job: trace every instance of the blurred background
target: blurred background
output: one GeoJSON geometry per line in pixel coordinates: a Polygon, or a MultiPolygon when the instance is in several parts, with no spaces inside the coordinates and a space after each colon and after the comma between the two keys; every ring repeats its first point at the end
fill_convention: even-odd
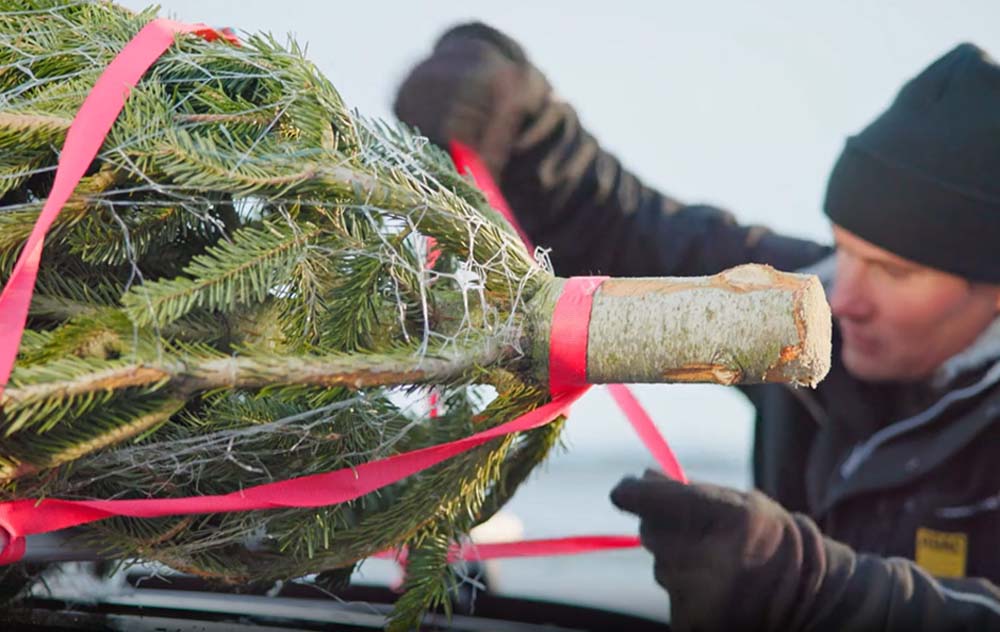
{"type": "MultiPolygon", "coordinates": [[[[886,107],[903,82],[958,43],[969,40],[1000,56],[1000,3],[995,0],[897,0],[812,3],[790,0],[765,2],[521,1],[324,2],[301,0],[163,0],[161,14],[183,20],[294,37],[350,103],[365,115],[390,119],[394,90],[413,64],[428,53],[438,34],[453,24],[472,19],[483,20],[515,37],[564,98],[575,105],[587,127],[647,182],[687,202],[710,202],[734,210],[743,222],[765,224],[780,232],[827,242],[831,236],[821,208],[827,175],[846,137],[858,131],[886,107]]],[[[636,521],[615,511],[606,495],[624,474],[637,474],[653,463],[603,389],[595,389],[575,406],[565,437],[566,448],[538,471],[507,507],[509,529],[530,537],[636,532],[636,521]]],[[[636,390],[692,478],[744,488],[748,485],[752,411],[736,390],[705,386],[638,386],[636,390]]],[[[652,580],[652,558],[639,550],[571,557],[504,561],[494,564],[496,587],[506,593],[587,604],[667,618],[667,598],[652,580]]],[[[373,562],[362,568],[363,578],[391,582],[392,567],[373,562]]],[[[128,0],[122,4],[140,10],[145,2],[128,0]]]]}

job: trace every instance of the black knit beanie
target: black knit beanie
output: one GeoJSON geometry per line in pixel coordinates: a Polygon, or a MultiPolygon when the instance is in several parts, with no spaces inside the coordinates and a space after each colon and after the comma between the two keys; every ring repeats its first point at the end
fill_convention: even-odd
{"type": "Polygon", "coordinates": [[[903,87],[891,107],[859,134],[848,139],[829,180],[824,211],[835,224],[880,247],[913,261],[976,281],[1000,283],[1000,66],[978,47],[963,43],[939,59],[903,87]]]}

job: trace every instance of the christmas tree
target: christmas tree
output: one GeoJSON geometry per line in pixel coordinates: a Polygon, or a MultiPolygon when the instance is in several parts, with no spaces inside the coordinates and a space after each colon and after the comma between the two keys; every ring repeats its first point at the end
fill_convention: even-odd
{"type": "MultiPolygon", "coordinates": [[[[135,87],[97,157],[49,234],[15,370],[0,400],[0,501],[50,497],[67,499],[173,497],[213,494],[346,467],[472,435],[548,402],[552,309],[565,283],[524,250],[517,236],[442,151],[408,129],[365,119],[353,111],[296,46],[255,34],[236,44],[181,36],[135,87]],[[428,418],[424,395],[432,387],[439,398],[436,417],[428,418]]],[[[334,506],[145,519],[114,518],[86,526],[86,541],[113,556],[152,559],[179,570],[232,583],[258,582],[335,571],[347,576],[357,562],[386,549],[408,546],[407,590],[397,605],[396,625],[408,627],[425,608],[448,603],[448,548],[501,507],[558,441],[562,420],[531,431],[501,437],[358,500],[334,506]]],[[[749,266],[707,279],[609,280],[601,288],[593,308],[586,372],[592,381],[815,382],[825,374],[829,351],[829,317],[817,280],[749,266]]],[[[100,72],[156,12],[135,14],[110,4],[6,1],[0,21],[0,280],[7,279],[44,202],[67,129],[100,72]]]]}

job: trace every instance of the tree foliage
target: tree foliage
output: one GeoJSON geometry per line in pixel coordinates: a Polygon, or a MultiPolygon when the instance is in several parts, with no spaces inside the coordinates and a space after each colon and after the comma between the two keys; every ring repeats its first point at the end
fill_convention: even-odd
{"type": "MultiPolygon", "coordinates": [[[[99,154],[50,232],[28,325],[0,413],[0,500],[52,496],[66,498],[142,498],[227,493],[244,487],[339,468],[469,435],[537,407],[547,396],[523,353],[527,302],[553,278],[524,252],[517,238],[440,149],[405,128],[374,122],[354,113],[293,41],[284,45],[268,35],[245,35],[240,46],[183,36],[157,61],[131,94],[99,154]],[[422,392],[432,384],[441,395],[440,417],[427,419],[422,392]],[[433,269],[425,269],[429,237],[442,252],[433,269]]],[[[447,547],[501,506],[556,441],[559,424],[498,440],[356,501],[316,510],[280,510],[149,520],[115,519],[88,526],[86,535],[116,556],[138,556],[229,583],[286,579],[353,565],[384,548],[409,546],[412,563],[395,622],[403,628],[447,594],[447,547]]],[[[51,187],[59,151],[72,119],[100,72],[155,13],[134,13],[104,2],[5,1],[0,28],[0,279],[6,279],[51,187]]]]}

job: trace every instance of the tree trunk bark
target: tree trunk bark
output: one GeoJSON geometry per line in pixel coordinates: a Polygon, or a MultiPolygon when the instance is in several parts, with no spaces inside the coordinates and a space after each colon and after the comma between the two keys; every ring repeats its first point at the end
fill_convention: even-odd
{"type": "MultiPolygon", "coordinates": [[[[815,386],[830,369],[832,320],[822,286],[815,276],[779,272],[768,266],[746,264],[709,277],[617,278],[607,279],[594,294],[588,335],[587,378],[590,383],[637,383],[698,382],[728,385],[779,382],[815,386]]],[[[540,316],[532,320],[534,330],[531,343],[534,356],[548,358],[551,322],[540,316]]],[[[538,314],[550,314],[565,281],[559,278],[548,291],[538,296],[538,314]]],[[[547,380],[547,362],[535,363],[547,380]]]]}

